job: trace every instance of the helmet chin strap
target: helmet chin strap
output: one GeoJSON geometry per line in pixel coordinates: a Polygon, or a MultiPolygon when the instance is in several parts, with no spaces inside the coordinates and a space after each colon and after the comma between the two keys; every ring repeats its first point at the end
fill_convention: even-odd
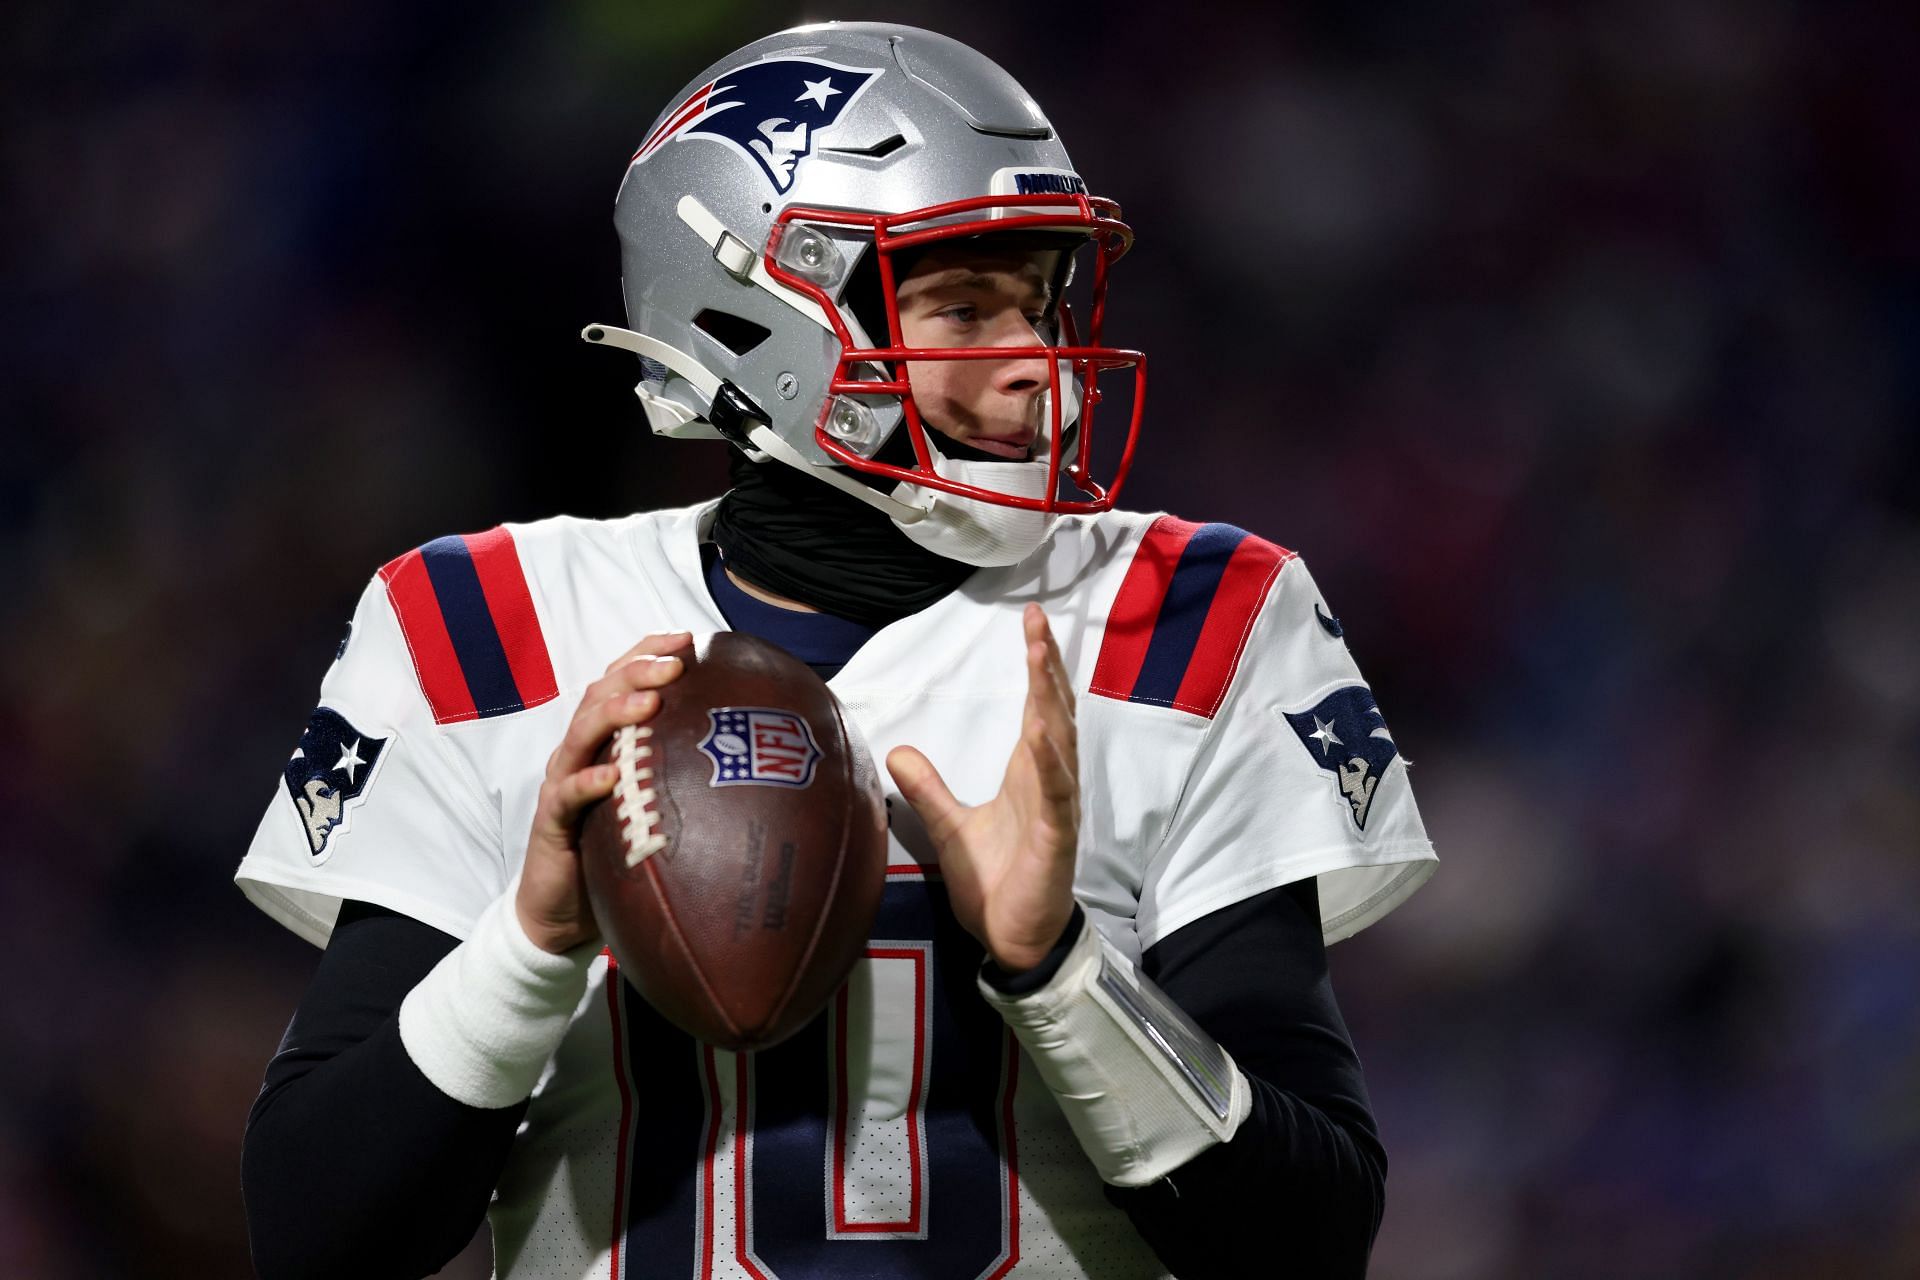
{"type": "Polygon", "coordinates": [[[768,292],[831,333],[833,329],[826,316],[814,300],[781,284],[767,271],[761,254],[732,232],[692,194],[684,194],[678,202],[676,212],[683,223],[708,244],[716,261],[738,281],[752,284],[768,292]]]}
{"type": "Polygon", "coordinates": [[[926,507],[917,506],[871,488],[836,468],[816,468],[764,423],[755,422],[748,430],[748,438],[762,452],[816,477],[876,508],[900,525],[917,524],[931,514],[939,495],[925,491],[926,507]]]}
{"type": "MultiPolygon", "coordinates": [[[[809,474],[878,509],[901,526],[919,523],[931,513],[938,495],[926,493],[927,506],[914,505],[871,488],[838,469],[816,467],[761,420],[744,417],[745,434],[757,461],[770,457],[809,474]]],[[[690,384],[711,406],[722,399],[724,382],[689,355],[665,343],[635,331],[604,324],[590,324],[581,331],[582,338],[590,343],[619,347],[663,365],[690,384]]],[[[648,392],[644,385],[636,389],[656,429],[664,417],[675,427],[662,434],[692,434],[685,429],[704,417],[661,395],[648,392]]],[[[716,410],[711,407],[703,419],[710,423],[716,410]]],[[[714,437],[727,438],[725,434],[709,426],[714,437]]]]}

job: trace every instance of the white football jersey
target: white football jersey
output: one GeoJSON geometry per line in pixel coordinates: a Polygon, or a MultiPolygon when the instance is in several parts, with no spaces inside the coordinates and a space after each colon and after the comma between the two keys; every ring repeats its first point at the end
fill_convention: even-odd
{"type": "MultiPolygon", "coordinates": [[[[974,987],[982,949],[952,920],[929,841],[898,794],[890,794],[891,866],[866,958],[823,1014],[790,1041],[753,1055],[712,1050],[670,1027],[600,959],[566,1037],[536,1090],[490,1210],[498,1272],[513,1277],[1037,1277],[1155,1277],[1167,1274],[1102,1188],[1033,1066],[974,987]]],[[[921,747],[964,802],[990,799],[1017,739],[1026,688],[1021,610],[1031,600],[1046,610],[1078,692],[1083,816],[1075,894],[1097,927],[1130,957],[1210,912],[1304,877],[1317,877],[1326,938],[1337,941],[1386,914],[1427,878],[1434,858],[1393,741],[1305,567],[1292,553],[1233,528],[1120,512],[1062,520],[1046,546],[1020,565],[982,570],[940,601],[877,632],[829,683],[880,762],[897,743],[921,747]]],[[[646,633],[726,629],[705,583],[700,545],[713,512],[713,504],[601,522],[561,518],[436,541],[387,565],[370,585],[236,879],[253,902],[303,937],[324,946],[342,899],[374,902],[461,938],[518,872],[546,763],[590,682],[646,633]]]]}

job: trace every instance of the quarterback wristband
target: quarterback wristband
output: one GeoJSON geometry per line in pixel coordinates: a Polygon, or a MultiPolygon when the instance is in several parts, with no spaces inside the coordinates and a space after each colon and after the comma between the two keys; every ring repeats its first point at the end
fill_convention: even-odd
{"type": "Polygon", "coordinates": [[[1088,923],[1049,983],[1031,994],[1009,995],[980,980],[979,988],[1024,1046],[1103,1181],[1120,1186],[1142,1186],[1155,1182],[1213,1145],[1229,1140],[1252,1108],[1248,1083],[1228,1054],[1088,923]]]}
{"type": "Polygon", "coordinates": [[[564,1035],[584,993],[587,970],[600,949],[592,943],[558,956],[538,948],[523,932],[514,909],[513,887],[482,911],[470,936],[441,960],[405,997],[399,1011],[400,1038],[410,1058],[431,1083],[455,1100],[477,1108],[499,1109],[527,1098],[564,1035]]]}

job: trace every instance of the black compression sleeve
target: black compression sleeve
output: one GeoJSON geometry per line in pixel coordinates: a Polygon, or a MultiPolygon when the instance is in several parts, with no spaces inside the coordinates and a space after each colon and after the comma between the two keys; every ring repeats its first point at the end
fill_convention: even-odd
{"type": "Polygon", "coordinates": [[[329,945],[272,1062],[249,1117],[243,1152],[242,1179],[253,1260],[263,1280],[310,1276],[417,1277],[436,1272],[465,1246],[479,1226],[526,1104],[492,1111],[460,1104],[424,1078],[398,1036],[398,1009],[406,994],[457,944],[454,938],[413,919],[363,903],[344,904],[329,945]]]}
{"type": "Polygon", "coordinates": [[[1315,883],[1307,880],[1262,894],[1204,917],[1156,944],[1143,957],[1142,970],[1231,1053],[1252,1087],[1252,1111],[1230,1142],[1211,1148],[1157,1184],[1140,1189],[1106,1188],[1166,1265],[1182,1280],[1285,1273],[1328,1280],[1363,1276],[1384,1203],[1385,1161],[1356,1055],[1335,1001],[1328,972],[1315,883]]]}
{"type": "Polygon", "coordinates": [[[1084,909],[1076,902],[1072,908],[1069,919],[1056,943],[1037,965],[1025,971],[1011,972],[1004,970],[989,957],[982,962],[982,979],[997,991],[1014,996],[1024,995],[1038,990],[1052,980],[1082,934],[1085,918],[1084,909]]]}

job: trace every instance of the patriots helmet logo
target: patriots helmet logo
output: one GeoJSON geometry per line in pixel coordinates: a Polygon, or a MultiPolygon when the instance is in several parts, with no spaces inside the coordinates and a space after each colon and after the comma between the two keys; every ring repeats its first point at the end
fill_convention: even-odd
{"type": "Polygon", "coordinates": [[[312,858],[317,863],[325,859],[331,834],[347,820],[349,803],[361,797],[373,775],[388,740],[364,735],[336,711],[321,706],[313,711],[296,750],[283,771],[283,782],[303,823],[312,858]]]}
{"type": "Polygon", "coordinates": [[[1364,830],[1380,779],[1398,752],[1370,690],[1360,684],[1337,689],[1303,712],[1282,714],[1318,765],[1332,775],[1358,829],[1364,830]]]}
{"type": "Polygon", "coordinates": [[[817,133],[837,122],[881,72],[797,56],[775,56],[728,71],[690,94],[637,150],[629,166],[642,164],[674,139],[705,138],[722,143],[753,162],[778,194],[792,188],[797,166],[812,153],[817,133]]]}

